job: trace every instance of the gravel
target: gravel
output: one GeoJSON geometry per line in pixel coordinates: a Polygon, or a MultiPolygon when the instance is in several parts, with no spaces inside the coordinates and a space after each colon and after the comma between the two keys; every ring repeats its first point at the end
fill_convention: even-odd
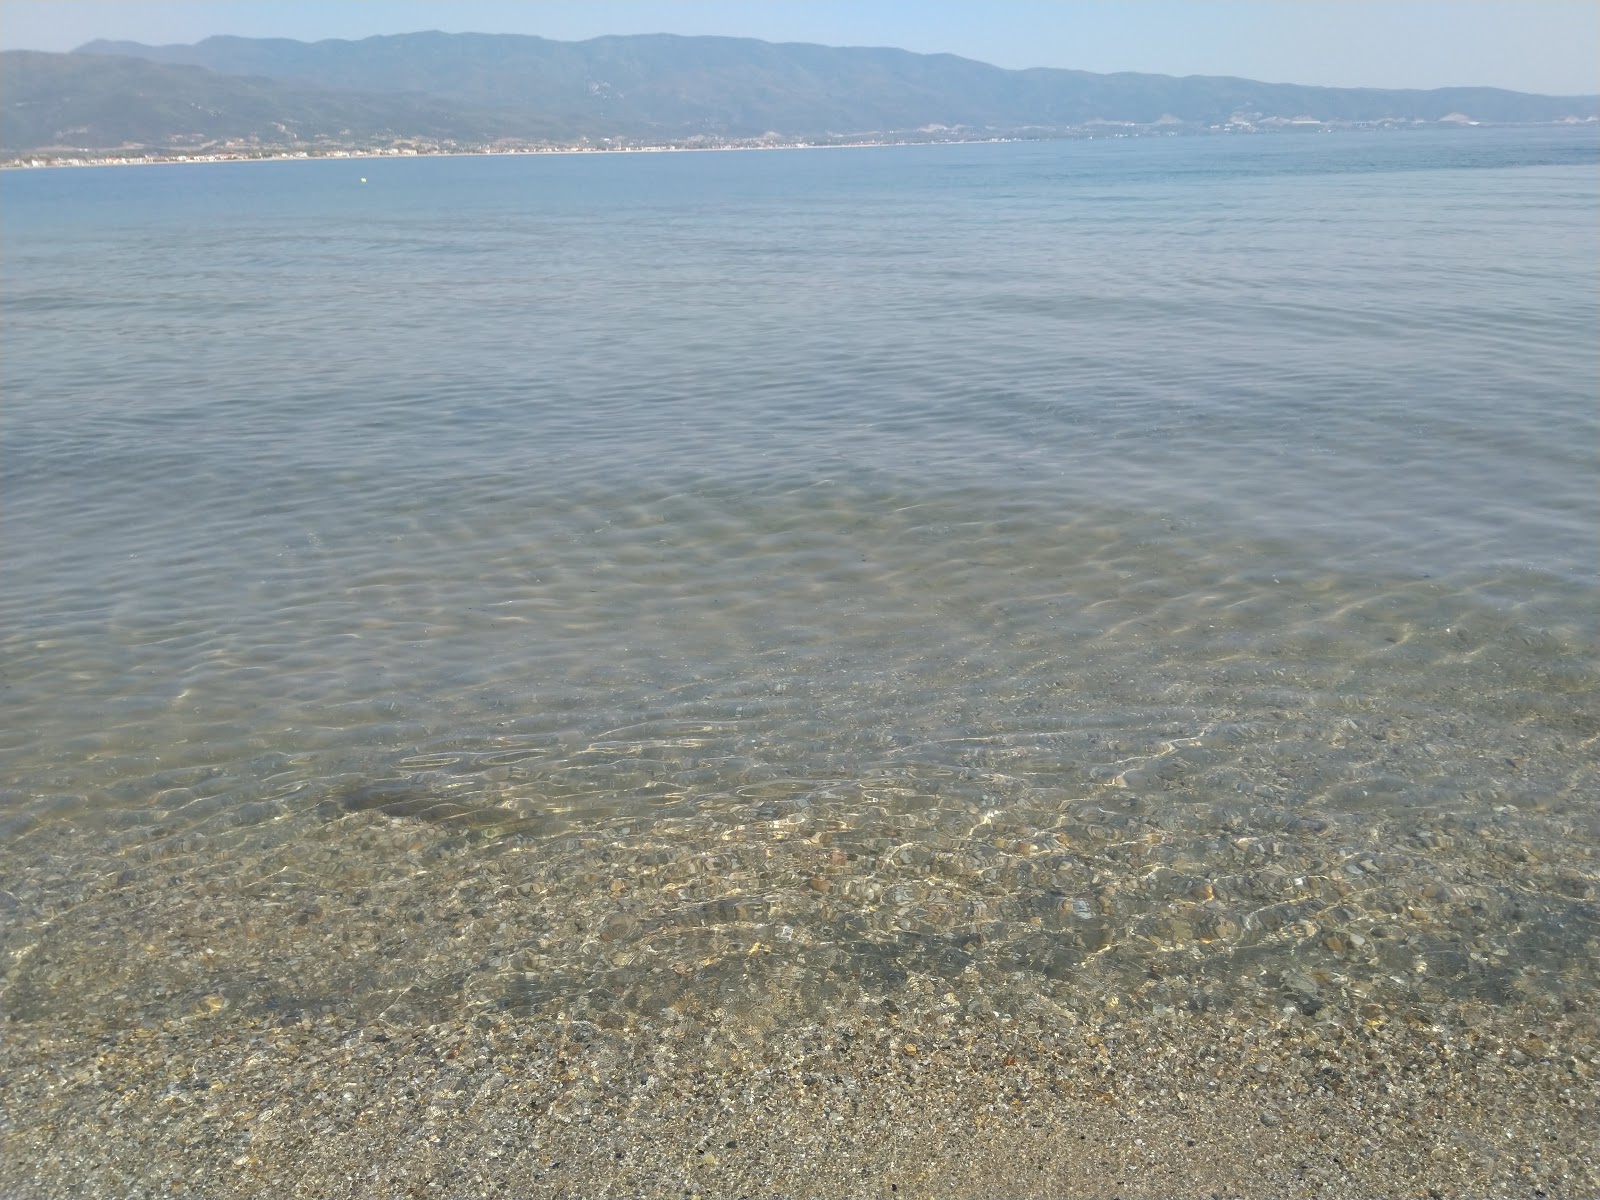
{"type": "Polygon", "coordinates": [[[412,1026],[331,1016],[271,1022],[224,1007],[158,1023],[9,1022],[4,1028],[0,1193],[10,1197],[407,1197],[705,1196],[1172,1197],[1589,1196],[1600,1194],[1596,1021],[1590,1013],[1499,1011],[1450,1027],[1411,1020],[1377,1024],[1290,1012],[1130,1014],[1084,1012],[1075,1020],[890,1013],[892,1003],[799,1027],[751,1028],[713,1010],[604,1029],[585,1022],[497,1016],[412,1026]]]}

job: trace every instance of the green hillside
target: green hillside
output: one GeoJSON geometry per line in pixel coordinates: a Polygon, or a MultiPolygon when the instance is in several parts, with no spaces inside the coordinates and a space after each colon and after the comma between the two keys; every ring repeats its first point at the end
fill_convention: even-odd
{"type": "Polygon", "coordinates": [[[1230,79],[1045,70],[1010,71],[950,55],[666,35],[600,38],[576,44],[512,35],[421,33],[317,43],[218,36],[188,47],[94,42],[69,55],[14,51],[0,55],[1,146],[10,153],[38,149],[179,148],[238,143],[287,146],[391,144],[400,138],[476,146],[497,140],[554,141],[615,137],[671,143],[695,137],[750,139],[773,133],[787,138],[844,140],[934,130],[937,136],[1045,135],[1114,122],[1195,130],[1311,121],[1335,124],[1456,120],[1535,123],[1595,119],[1600,113],[1598,97],[1552,97],[1478,88],[1408,91],[1314,88],[1230,79]]]}

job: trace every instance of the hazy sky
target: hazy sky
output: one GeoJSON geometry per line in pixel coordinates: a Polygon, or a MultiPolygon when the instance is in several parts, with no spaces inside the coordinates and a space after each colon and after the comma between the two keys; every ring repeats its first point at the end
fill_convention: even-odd
{"type": "Polygon", "coordinates": [[[611,33],[715,34],[840,45],[891,45],[922,52],[951,52],[1008,67],[1046,66],[1181,74],[1228,74],[1270,81],[1348,86],[1415,87],[1480,84],[1555,94],[1600,93],[1600,0],[1256,0],[1247,3],[1194,0],[1121,0],[1077,3],[958,0],[682,0],[15,0],[0,0],[0,47],[62,51],[98,36],[150,42],[192,42],[215,33],[320,40],[423,30],[517,32],[571,41],[611,33]]]}

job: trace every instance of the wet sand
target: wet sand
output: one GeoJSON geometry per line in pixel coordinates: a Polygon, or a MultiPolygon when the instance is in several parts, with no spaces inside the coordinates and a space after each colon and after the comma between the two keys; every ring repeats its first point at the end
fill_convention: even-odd
{"type": "MultiPolygon", "coordinates": [[[[1228,889],[1238,867],[1212,862],[1213,882],[1182,892],[1185,935],[1132,909],[1105,939],[1083,940],[1076,906],[992,919],[1025,897],[1022,870],[1051,857],[1026,841],[944,907],[990,916],[943,931],[886,903],[851,900],[854,864],[834,836],[759,823],[657,841],[643,834],[509,833],[493,825],[498,810],[468,811],[373,787],[212,840],[181,832],[95,866],[70,823],[38,827],[11,848],[0,1033],[0,1195],[8,1197],[483,1196],[1379,1197],[1594,1196],[1600,1193],[1600,1027],[1588,997],[1595,911],[1590,885],[1527,826],[1495,827],[1522,873],[1518,900],[1498,900],[1501,859],[1440,845],[1426,863],[1449,882],[1384,884],[1369,851],[1322,867],[1324,828],[1282,833],[1269,876],[1287,887],[1338,886],[1339,901],[1290,903],[1294,920],[1265,921],[1284,904],[1228,889]]],[[[1118,876],[1101,863],[1107,911],[1163,884],[1170,869],[1134,854],[1118,876]]],[[[891,885],[901,857],[908,887],[938,862],[884,843],[875,870],[891,885]]]]}
{"type": "Polygon", "coordinates": [[[1600,1193],[1599,1047],[1591,1014],[1498,1012],[1450,1029],[1406,1021],[1375,1027],[1282,1014],[1120,1019],[1105,1013],[1072,1026],[844,1013],[829,1023],[752,1038],[705,1018],[606,1031],[584,1022],[489,1018],[408,1028],[332,1017],[280,1023],[232,1019],[226,1010],[152,1025],[114,1027],[50,1022],[5,1028],[3,1059],[6,1106],[0,1188],[7,1196],[696,1196],[1172,1197],[1586,1196],[1600,1193]]]}

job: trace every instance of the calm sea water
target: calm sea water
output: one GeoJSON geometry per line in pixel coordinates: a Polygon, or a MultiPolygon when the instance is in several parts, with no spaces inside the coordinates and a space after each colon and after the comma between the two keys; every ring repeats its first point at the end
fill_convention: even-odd
{"type": "Polygon", "coordinates": [[[1600,985],[1600,631],[1595,592],[1600,515],[1600,138],[1584,129],[1104,141],[764,153],[312,162],[7,173],[3,187],[3,582],[0,586],[0,999],[11,1014],[167,1012],[196,1004],[417,1014],[485,1007],[642,1019],[698,996],[750,1013],[892,995],[993,1007],[1019,1003],[1447,1005],[1586,993],[1600,985]]]}

